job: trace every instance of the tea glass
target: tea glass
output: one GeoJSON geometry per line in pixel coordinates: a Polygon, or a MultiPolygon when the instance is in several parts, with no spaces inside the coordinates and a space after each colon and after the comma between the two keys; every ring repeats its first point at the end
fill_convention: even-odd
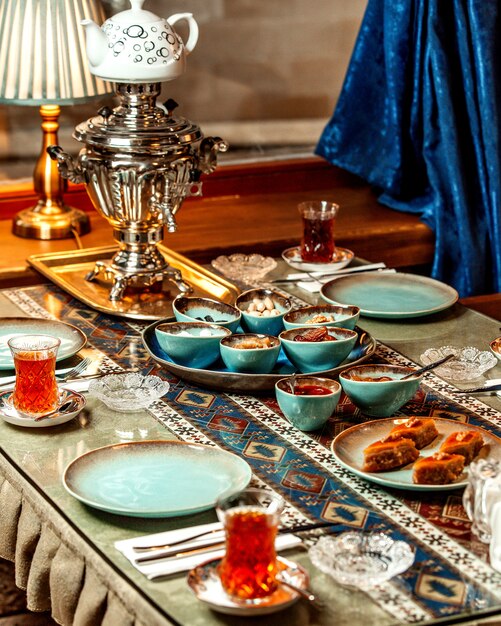
{"type": "Polygon", "coordinates": [[[307,201],[299,204],[298,209],[303,221],[303,236],[300,248],[301,260],[304,262],[329,263],[335,258],[334,227],[335,219],[339,210],[339,205],[326,201],[307,201]]]}
{"type": "Polygon", "coordinates": [[[280,569],[276,556],[275,543],[280,515],[283,509],[284,502],[280,496],[262,489],[247,489],[239,493],[219,500],[216,506],[217,515],[224,525],[226,536],[226,552],[218,568],[221,583],[227,594],[241,600],[252,600],[271,595],[277,588],[276,576],[280,569]]]}
{"type": "Polygon", "coordinates": [[[14,389],[11,400],[13,405],[18,412],[32,417],[40,416],[57,408],[60,398],[55,372],[57,351],[61,342],[59,338],[46,335],[24,335],[10,338],[8,344],[13,357],[16,377],[14,389]]]}
{"type": "Polygon", "coordinates": [[[471,531],[484,543],[490,543],[493,535],[491,520],[494,504],[501,501],[501,466],[498,460],[486,458],[474,461],[469,465],[468,483],[463,495],[463,504],[467,514],[472,523],[471,531]]]}

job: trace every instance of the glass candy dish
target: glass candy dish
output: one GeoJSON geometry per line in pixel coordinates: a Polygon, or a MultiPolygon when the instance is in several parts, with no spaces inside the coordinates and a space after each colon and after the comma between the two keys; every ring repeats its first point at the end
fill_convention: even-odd
{"type": "Polygon", "coordinates": [[[227,278],[244,282],[253,282],[259,280],[266,274],[275,268],[277,264],[273,258],[264,256],[260,254],[251,254],[247,255],[239,253],[236,253],[229,256],[220,256],[210,262],[213,267],[227,278]]]}
{"type": "Polygon", "coordinates": [[[421,362],[426,365],[442,358],[449,354],[454,354],[455,358],[436,368],[434,373],[448,380],[455,382],[468,382],[479,378],[482,374],[496,365],[497,360],[493,353],[489,351],[481,351],[474,347],[469,346],[465,347],[445,346],[438,348],[431,348],[425,351],[420,357],[421,362]]]}
{"type": "Polygon", "coordinates": [[[379,584],[390,579],[408,569],[414,560],[414,552],[406,542],[394,540],[389,536],[380,532],[369,533],[359,532],[345,532],[336,537],[323,536],[309,551],[309,555],[313,564],[323,572],[329,575],[340,584],[364,589],[379,584]]]}
{"type": "Polygon", "coordinates": [[[169,383],[156,376],[149,375],[145,376],[138,373],[129,373],[127,374],[111,374],[90,382],[89,387],[89,395],[96,397],[113,410],[123,412],[130,412],[144,409],[161,397],[169,390],[169,383]]]}

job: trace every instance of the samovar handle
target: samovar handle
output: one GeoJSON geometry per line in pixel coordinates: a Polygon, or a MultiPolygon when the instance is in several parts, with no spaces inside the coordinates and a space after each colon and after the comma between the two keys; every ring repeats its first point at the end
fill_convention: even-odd
{"type": "Polygon", "coordinates": [[[84,181],[84,172],[75,162],[72,156],[67,153],[58,145],[52,145],[47,147],[47,152],[52,160],[57,161],[58,169],[60,174],[63,178],[68,179],[73,183],[80,183],[84,181]]]}
{"type": "Polygon", "coordinates": [[[205,137],[200,144],[200,159],[199,161],[200,169],[203,173],[210,174],[217,168],[217,152],[226,152],[229,146],[224,140],[219,137],[205,137]]]}

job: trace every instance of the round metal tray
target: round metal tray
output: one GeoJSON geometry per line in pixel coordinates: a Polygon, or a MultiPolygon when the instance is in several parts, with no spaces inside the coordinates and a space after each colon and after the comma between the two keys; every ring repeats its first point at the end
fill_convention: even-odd
{"type": "MultiPolygon", "coordinates": [[[[220,359],[209,368],[203,369],[191,368],[174,363],[163,351],[158,344],[155,333],[156,326],[167,320],[159,320],[146,328],[142,334],[142,341],[150,356],[165,369],[187,382],[203,387],[228,391],[240,391],[244,392],[263,391],[273,389],[278,380],[289,375],[294,372],[295,368],[282,353],[273,372],[269,374],[253,374],[237,373],[228,371],[220,359]]],[[[331,378],[336,377],[341,371],[365,361],[376,351],[376,340],[365,331],[357,327],[358,339],[351,353],[343,363],[335,368],[317,372],[313,374],[331,378]]]]}

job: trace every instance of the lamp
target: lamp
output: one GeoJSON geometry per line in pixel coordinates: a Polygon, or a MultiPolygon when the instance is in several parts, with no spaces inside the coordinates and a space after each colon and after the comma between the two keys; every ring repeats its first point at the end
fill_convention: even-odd
{"type": "Polygon", "coordinates": [[[34,169],[34,188],[40,197],[36,205],[17,214],[13,222],[13,233],[22,237],[42,239],[59,239],[89,232],[90,226],[88,215],[84,212],[67,206],[62,199],[67,183],[59,175],[56,162],[52,161],[46,152],[48,145],[58,145],[57,133],[59,126],[60,105],[78,104],[112,92],[111,84],[98,79],[89,72],[83,29],[80,23],[83,19],[92,19],[102,24],[105,12],[96,0],[0,0],[0,103],[24,105],[40,105],[41,125],[43,135],[41,152],[34,169]]]}

